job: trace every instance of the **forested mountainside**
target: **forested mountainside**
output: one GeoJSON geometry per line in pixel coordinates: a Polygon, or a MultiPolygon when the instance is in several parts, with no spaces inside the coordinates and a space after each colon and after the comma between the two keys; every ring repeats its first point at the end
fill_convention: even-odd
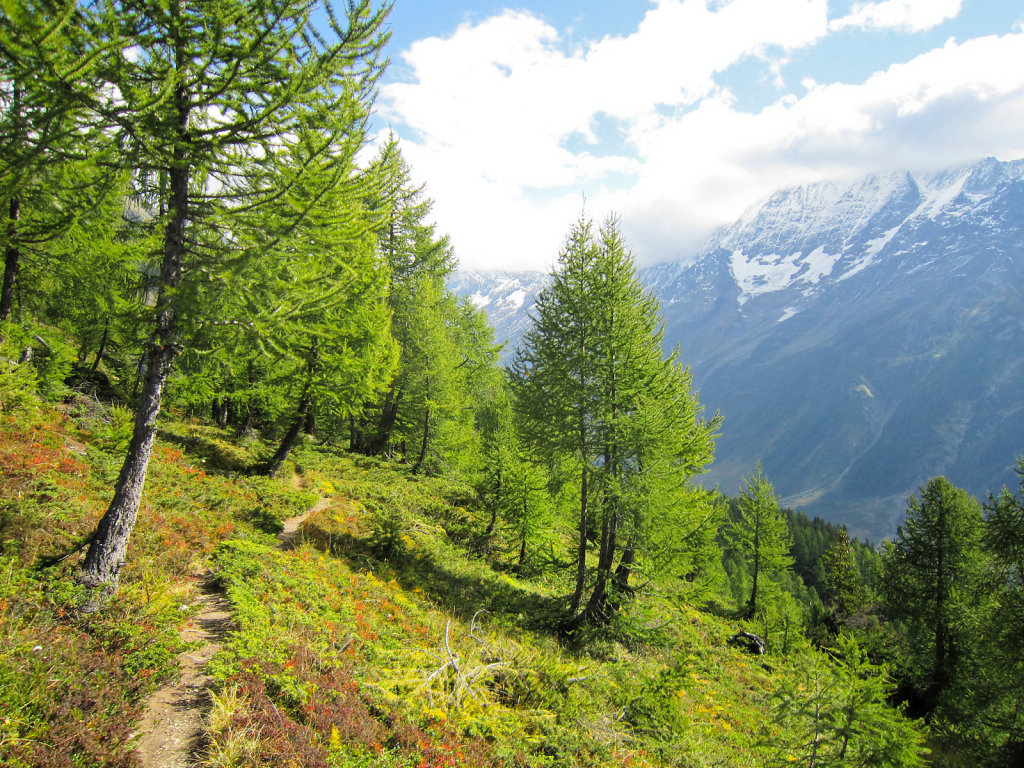
{"type": "MultiPolygon", "coordinates": [[[[1024,450],[1024,391],[1019,386],[1024,347],[1024,161],[1004,163],[989,159],[967,167],[918,176],[903,172],[864,178],[852,184],[823,184],[778,192],[713,237],[694,256],[640,270],[640,278],[661,301],[668,349],[677,344],[707,407],[722,411],[726,424],[709,477],[731,493],[759,457],[787,503],[849,526],[857,534],[878,540],[894,532],[909,494],[927,477],[943,473],[979,496],[1013,482],[1011,457],[1024,450]]],[[[539,275],[460,276],[452,285],[490,314],[499,338],[511,337],[513,348],[539,283],[539,275]]]]}

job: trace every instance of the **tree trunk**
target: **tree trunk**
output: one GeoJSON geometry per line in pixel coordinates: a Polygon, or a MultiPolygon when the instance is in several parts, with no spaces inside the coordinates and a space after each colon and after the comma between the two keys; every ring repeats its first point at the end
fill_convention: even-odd
{"type": "Polygon", "coordinates": [[[13,307],[15,286],[20,264],[20,250],[16,244],[17,230],[17,224],[20,214],[20,201],[16,196],[12,196],[9,203],[8,220],[8,243],[5,250],[3,282],[0,291],[0,322],[8,320],[13,307]]]}
{"type": "Polygon", "coordinates": [[[371,440],[361,440],[360,443],[366,448],[362,452],[368,455],[381,455],[389,443],[398,416],[401,393],[397,393],[393,385],[387,393],[381,412],[376,431],[371,440]]]}
{"type": "MultiPolygon", "coordinates": [[[[146,355],[145,377],[137,405],[133,434],[125,460],[116,483],[113,498],[95,533],[78,580],[85,586],[110,592],[115,590],[139,507],[161,406],[163,389],[175,358],[180,353],[180,346],[174,340],[176,329],[176,312],[172,296],[181,279],[184,245],[185,224],[187,219],[188,171],[182,164],[171,171],[173,215],[166,228],[155,334],[146,355]]],[[[91,610],[98,608],[98,595],[94,594],[84,609],[91,610]]]]}
{"type": "Polygon", "coordinates": [[[608,591],[608,585],[612,575],[612,568],[617,541],[618,517],[616,500],[612,500],[609,505],[611,509],[606,508],[603,516],[596,582],[586,606],[573,620],[569,626],[576,627],[585,624],[605,623],[610,617],[610,605],[608,591]]]}
{"type": "MultiPolygon", "coordinates": [[[[156,423],[160,410],[163,388],[177,352],[176,346],[152,344],[150,351],[146,377],[137,406],[134,430],[125,460],[115,485],[114,496],[94,535],[78,580],[85,586],[111,593],[116,589],[119,574],[124,562],[130,536],[136,520],[156,430],[156,423]]],[[[99,594],[94,594],[84,607],[86,611],[98,608],[99,594]]]]}
{"type": "Polygon", "coordinates": [[[753,572],[751,595],[748,600],[746,610],[747,618],[751,618],[756,614],[757,606],[759,568],[755,565],[753,572]]]}
{"type": "Polygon", "coordinates": [[[280,469],[292,450],[299,441],[311,405],[311,394],[310,396],[308,385],[300,401],[296,416],[273,457],[267,461],[262,473],[273,478],[280,469]]]}
{"type": "MultiPolygon", "coordinates": [[[[13,308],[15,286],[20,263],[20,250],[17,245],[18,223],[20,216],[20,199],[16,194],[12,194],[8,206],[7,244],[4,257],[4,272],[2,284],[0,288],[0,323],[8,320],[13,308]]],[[[24,138],[18,135],[22,132],[21,119],[21,97],[22,89],[16,80],[12,84],[12,101],[10,105],[10,114],[13,119],[12,132],[17,138],[24,138]]],[[[0,342],[4,337],[0,332],[0,342]]]]}
{"type": "Polygon", "coordinates": [[[525,561],[527,549],[527,532],[526,521],[528,518],[527,498],[524,495],[523,504],[523,526],[521,532],[521,538],[516,571],[516,576],[521,576],[525,566],[525,561]]]}
{"type": "Polygon", "coordinates": [[[581,477],[580,506],[580,516],[578,532],[577,567],[576,584],[570,608],[570,614],[577,615],[579,611],[586,578],[586,560],[588,513],[588,471],[584,466],[581,477]]]}
{"type": "Polygon", "coordinates": [[[420,452],[416,463],[411,470],[411,474],[416,475],[421,471],[424,465],[429,443],[429,429],[431,412],[429,406],[425,412],[424,418],[423,435],[420,452]]]}
{"type": "MultiPolygon", "coordinates": [[[[189,189],[190,169],[187,161],[189,104],[182,84],[175,89],[178,124],[176,128],[180,140],[175,148],[169,175],[170,189],[169,220],[165,228],[154,334],[145,357],[147,362],[145,377],[136,410],[133,434],[125,460],[115,485],[113,498],[94,535],[78,580],[92,592],[82,609],[87,611],[98,610],[101,591],[111,593],[115,590],[139,507],[161,406],[163,389],[175,358],[182,350],[177,340],[176,290],[181,280],[185,251],[185,231],[189,215],[189,189]]],[[[178,67],[184,68],[186,53],[180,46],[176,53],[178,67]]]]}
{"type": "Polygon", "coordinates": [[[609,610],[612,614],[618,610],[625,596],[631,594],[632,590],[629,584],[629,580],[635,560],[635,545],[631,541],[624,550],[618,566],[615,571],[612,584],[612,594],[609,601],[609,610]]]}
{"type": "Polygon", "coordinates": [[[489,537],[495,529],[499,505],[500,505],[502,488],[502,470],[500,464],[498,465],[496,479],[496,490],[495,497],[491,504],[491,516],[488,524],[484,532],[484,537],[489,537]]]}
{"type": "Polygon", "coordinates": [[[752,618],[756,613],[757,609],[758,587],[761,568],[761,558],[760,521],[755,526],[753,547],[752,580],[752,584],[751,593],[747,603],[747,618],[752,618]]]}
{"type": "Polygon", "coordinates": [[[90,369],[92,373],[96,372],[101,361],[105,353],[105,350],[109,335],[110,320],[109,315],[105,321],[104,329],[94,362],[90,369]]]}

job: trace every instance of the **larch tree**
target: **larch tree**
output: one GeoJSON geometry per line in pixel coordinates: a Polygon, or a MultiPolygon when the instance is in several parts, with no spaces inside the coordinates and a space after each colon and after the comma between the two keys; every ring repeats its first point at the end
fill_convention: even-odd
{"type": "Polygon", "coordinates": [[[698,529],[714,532],[718,515],[708,509],[709,497],[689,482],[711,461],[719,417],[705,422],[688,372],[662,350],[663,333],[656,300],[641,287],[615,218],[608,219],[595,236],[590,222],[581,219],[570,231],[550,285],[538,296],[534,327],[527,333],[512,365],[512,384],[524,442],[551,466],[568,462],[579,490],[576,580],[567,629],[608,621],[629,591],[629,578],[645,556],[650,564],[688,539],[698,529]],[[589,598],[582,602],[587,580],[588,533],[596,535],[597,549],[589,598]]]}
{"type": "MultiPolygon", "coordinates": [[[[0,20],[0,246],[4,254],[0,287],[0,322],[10,319],[17,289],[22,303],[32,306],[44,292],[44,276],[51,276],[71,261],[80,267],[84,257],[111,257],[118,251],[108,230],[119,221],[126,176],[117,166],[119,156],[118,135],[108,132],[102,120],[79,101],[40,76],[40,60],[58,62],[68,78],[79,87],[95,86],[95,57],[89,55],[90,39],[79,27],[80,11],[76,3],[59,0],[13,0],[4,4],[0,20]]],[[[71,300],[80,299],[86,292],[80,285],[69,292],[71,300]]],[[[105,272],[90,265],[89,273],[105,272]]]]}
{"type": "Polygon", "coordinates": [[[746,478],[742,487],[738,508],[739,518],[729,526],[729,538],[742,555],[750,578],[750,594],[746,601],[746,615],[751,618],[757,614],[766,581],[774,574],[792,565],[793,559],[790,551],[792,542],[788,524],[780,509],[777,496],[770,481],[763,472],[759,461],[755,473],[746,478]]]}
{"type": "Polygon", "coordinates": [[[587,569],[586,563],[588,528],[591,523],[591,488],[600,449],[593,426],[597,418],[597,356],[594,347],[598,311],[590,299],[597,254],[592,222],[580,219],[572,228],[563,247],[550,284],[537,295],[532,328],[525,333],[511,366],[511,381],[521,437],[549,467],[564,475],[573,475],[578,488],[576,574],[570,613],[578,615],[586,583],[587,569]]]}
{"type": "Polygon", "coordinates": [[[115,589],[139,506],[165,386],[175,360],[217,309],[200,301],[204,284],[224,280],[245,288],[247,267],[255,257],[285,252],[292,243],[289,233],[304,220],[320,195],[295,192],[315,178],[323,195],[351,172],[351,153],[344,149],[361,139],[382,63],[386,8],[375,9],[369,0],[350,2],[346,18],[336,18],[329,5],[305,0],[208,0],[200,4],[178,0],[95,0],[82,6],[80,21],[90,45],[86,58],[95,64],[96,82],[82,83],[76,65],[37,46],[38,73],[48,87],[98,117],[112,135],[125,135],[126,162],[133,172],[136,200],[154,218],[158,237],[151,257],[154,301],[147,318],[151,328],[133,435],[108,509],[93,536],[79,579],[95,593],[115,589]],[[294,167],[284,187],[277,172],[267,172],[297,141],[310,141],[306,163],[294,167]],[[314,13],[328,19],[323,29],[314,25],[314,13]],[[323,164],[335,160],[333,172],[325,174],[323,164]]]}
{"type": "Polygon", "coordinates": [[[902,711],[889,705],[893,692],[887,669],[873,664],[851,636],[839,635],[832,653],[805,651],[784,667],[770,701],[775,728],[766,734],[765,745],[768,749],[764,763],[768,766],[802,766],[806,768],[823,768],[827,766],[850,766],[882,768],[908,768],[925,765],[927,752],[921,725],[903,715],[902,711]]]}
{"type": "Polygon", "coordinates": [[[396,140],[392,137],[383,146],[369,173],[374,181],[365,206],[377,220],[378,249],[391,275],[387,301],[392,314],[392,331],[400,350],[398,369],[382,399],[367,403],[363,415],[352,419],[351,440],[352,450],[372,455],[399,453],[411,466],[412,473],[467,470],[474,473],[467,456],[476,453],[473,420],[480,403],[475,395],[484,388],[482,381],[496,372],[496,347],[482,311],[455,296],[445,285],[456,260],[447,236],[438,236],[428,217],[432,203],[414,183],[396,140]]]}
{"type": "Polygon", "coordinates": [[[845,527],[841,527],[837,538],[821,557],[824,573],[824,601],[833,609],[838,620],[842,620],[862,607],[866,599],[854,557],[853,546],[845,527]]]}
{"type": "Polygon", "coordinates": [[[899,526],[895,538],[885,544],[882,592],[887,614],[904,627],[904,674],[918,694],[917,705],[930,714],[957,683],[972,653],[972,636],[977,615],[979,577],[983,566],[981,549],[982,523],[982,506],[969,494],[940,476],[931,480],[909,499],[904,522],[899,526]]]}
{"type": "Polygon", "coordinates": [[[1024,656],[1020,653],[1018,641],[1024,631],[1024,458],[1019,458],[1015,467],[1020,483],[1016,494],[1005,488],[997,495],[991,495],[986,505],[988,515],[984,528],[984,544],[991,557],[993,566],[986,584],[993,598],[985,616],[987,630],[984,634],[982,645],[984,671],[973,690],[972,709],[990,741],[996,743],[1007,764],[1024,756],[1024,656]]]}
{"type": "Polygon", "coordinates": [[[371,455],[387,454],[399,450],[421,468],[420,455],[426,460],[425,443],[429,449],[432,421],[437,419],[439,398],[446,387],[442,372],[453,353],[446,323],[455,311],[455,298],[445,287],[445,281],[454,266],[454,255],[447,237],[438,237],[428,220],[432,203],[412,181],[410,170],[402,155],[396,139],[392,136],[383,146],[369,171],[375,179],[365,205],[375,218],[379,252],[389,271],[388,305],[392,314],[392,331],[400,350],[400,358],[395,376],[383,397],[368,403],[359,420],[353,419],[351,443],[354,450],[371,455]]]}

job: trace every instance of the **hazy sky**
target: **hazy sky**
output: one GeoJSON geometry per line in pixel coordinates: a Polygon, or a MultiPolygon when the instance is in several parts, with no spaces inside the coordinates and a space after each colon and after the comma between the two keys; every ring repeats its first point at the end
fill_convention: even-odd
{"type": "Polygon", "coordinates": [[[550,268],[569,226],[584,206],[595,219],[617,212],[637,260],[646,263],[688,256],[710,231],[778,187],[899,168],[922,170],[956,165],[991,155],[1006,160],[1024,156],[1024,4],[1015,0],[885,0],[878,2],[807,0],[529,0],[507,4],[484,0],[394,0],[390,68],[380,89],[375,126],[396,131],[416,178],[427,185],[439,229],[450,234],[463,268],[550,268]]]}

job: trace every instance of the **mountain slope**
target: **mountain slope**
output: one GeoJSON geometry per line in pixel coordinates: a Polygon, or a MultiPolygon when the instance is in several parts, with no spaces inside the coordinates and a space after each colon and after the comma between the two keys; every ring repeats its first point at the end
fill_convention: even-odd
{"type": "Polygon", "coordinates": [[[716,234],[691,259],[648,267],[640,274],[662,301],[667,345],[679,344],[707,407],[724,413],[725,423],[710,478],[731,494],[759,458],[787,503],[847,525],[858,535],[879,538],[894,532],[909,494],[930,477],[941,473],[978,496],[1013,481],[1012,462],[1024,447],[1024,163],[989,159],[967,167],[926,175],[899,173],[869,176],[852,184],[827,183],[780,191],[716,234]]]}

